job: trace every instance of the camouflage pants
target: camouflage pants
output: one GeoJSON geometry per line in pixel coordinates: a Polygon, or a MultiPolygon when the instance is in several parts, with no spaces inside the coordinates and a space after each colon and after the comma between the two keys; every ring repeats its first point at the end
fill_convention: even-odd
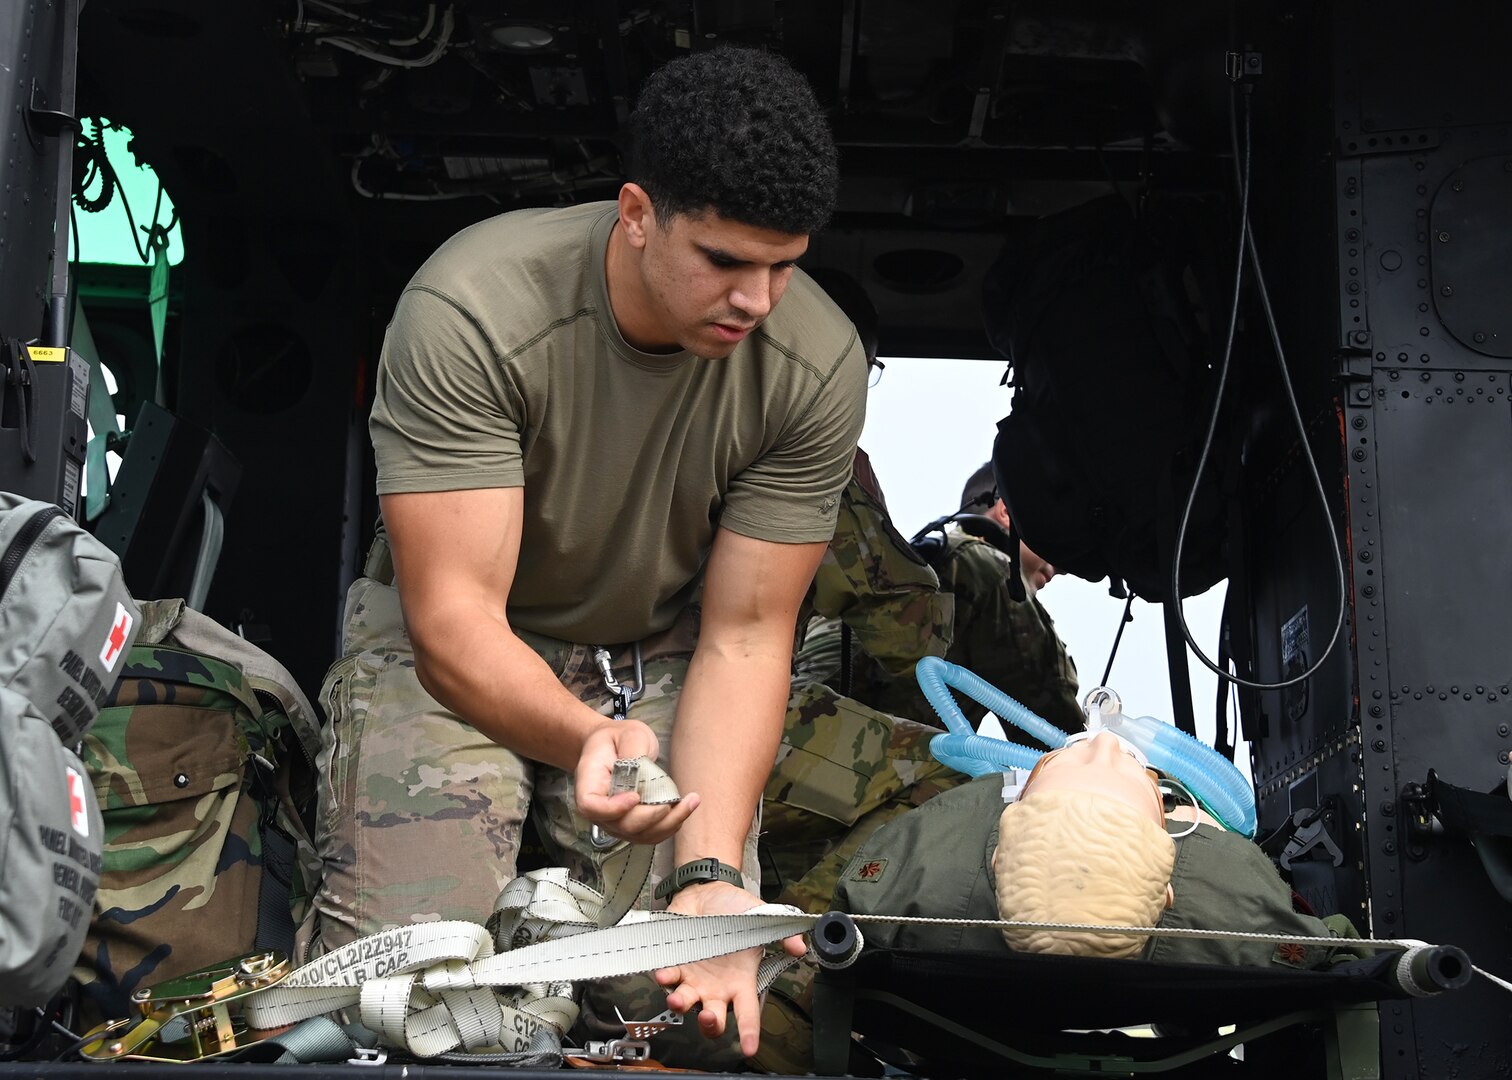
{"type": "MultiPolygon", "coordinates": [[[[529,813],[553,863],[568,867],[579,880],[599,885],[599,857],[589,840],[590,826],[575,807],[572,774],[521,757],[490,740],[432,698],[419,683],[395,587],[360,577],[347,594],[342,659],[328,672],[320,696],[328,718],[318,765],[321,783],[316,842],[323,863],[313,950],[337,947],[361,936],[410,922],[446,920],[486,921],[503,886],[515,876],[522,827],[529,813]]],[[[654,729],[660,741],[660,763],[667,764],[675,709],[696,637],[696,616],[689,612],[676,626],[643,642],[645,692],[630,714],[654,729]]],[[[520,633],[572,694],[608,716],[613,708],[590,646],[520,633]]],[[[664,1008],[665,994],[645,975],[606,989],[603,1008],[583,1002],[590,1038],[624,1036],[623,1027],[598,1034],[595,1017],[617,1003],[628,1018],[646,1018],[664,1008]]],[[[654,886],[674,868],[671,840],[661,844],[638,906],[651,907],[654,886]]],[[[743,869],[752,892],[759,887],[755,821],[747,843],[743,869]]],[[[631,649],[621,646],[613,654],[614,671],[622,681],[634,681],[631,649]]],[[[694,1025],[686,1025],[694,1046],[701,1041],[694,1025]]]]}
{"type": "Polygon", "coordinates": [[[768,896],[818,914],[828,909],[842,871],[862,842],[885,822],[968,779],[932,758],[928,742],[939,730],[882,713],[817,683],[796,686],[790,698],[778,757],[764,791],[761,853],[768,896]]]}
{"type": "MultiPolygon", "coordinates": [[[[969,779],[932,759],[927,744],[940,730],[880,712],[817,683],[793,688],[778,758],[764,793],[762,851],[769,895],[813,913],[829,910],[843,871],[861,844],[886,822],[969,779]]],[[[811,1008],[813,962],[805,959],[773,983],[763,1007],[761,1046],[751,1065],[766,1072],[803,1075],[813,1070],[811,1008]]]]}

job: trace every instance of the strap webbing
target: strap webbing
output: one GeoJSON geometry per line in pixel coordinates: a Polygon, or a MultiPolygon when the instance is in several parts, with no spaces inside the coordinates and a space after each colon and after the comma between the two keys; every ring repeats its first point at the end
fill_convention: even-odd
{"type": "Polygon", "coordinates": [[[1191,690],[1189,669],[1186,654],[1186,644],[1175,608],[1180,602],[1179,598],[1167,598],[1163,604],[1163,617],[1173,715],[1178,729],[1196,738],[1195,712],[1191,690]]]}
{"type": "Polygon", "coordinates": [[[266,1056],[275,1047],[283,1052],[274,1061],[278,1064],[336,1061],[351,1059],[360,1042],[333,1020],[326,1017],[317,1017],[308,1020],[279,1035],[255,1045],[261,1056],[266,1056]]]}
{"type": "MultiPolygon", "coordinates": [[[[261,809],[260,832],[263,862],[258,891],[258,916],[255,944],[256,949],[273,949],[288,955],[293,954],[295,929],[290,907],[290,886],[295,863],[295,844],[270,820],[277,805],[262,803],[263,797],[278,799],[276,791],[257,794],[261,809]]],[[[259,771],[262,766],[254,761],[251,767],[259,771]]],[[[264,779],[255,783],[270,785],[270,780],[264,779]]]]}
{"type": "Polygon", "coordinates": [[[170,267],[168,253],[168,233],[155,224],[147,241],[154,251],[149,280],[149,318],[153,334],[154,349],[159,380],[157,400],[162,402],[162,363],[169,288],[170,267]]]}
{"type": "MultiPolygon", "coordinates": [[[[571,983],[654,970],[769,944],[811,929],[816,919],[793,908],[762,905],[745,914],[692,917],[630,910],[649,877],[654,847],[621,843],[601,865],[605,894],[571,878],[563,867],[544,868],[512,881],[501,893],[487,928],[466,921],[413,924],[358,939],[299,968],[280,983],[247,999],[244,1011],[248,1024],[257,1029],[280,1027],[341,1009],[359,1008],[361,1023],[378,1035],[380,1041],[429,1059],[458,1051],[490,1055],[541,1052],[543,1029],[555,1033],[556,1045],[578,1016],[571,983]]],[[[669,776],[649,758],[638,761],[637,788],[645,802],[675,802],[679,795],[669,776]]],[[[791,960],[763,964],[758,980],[762,990],[791,960]]]]}
{"type": "MultiPolygon", "coordinates": [[[[1163,620],[1173,717],[1177,727],[1187,734],[1197,738],[1194,709],[1186,651],[1187,646],[1178,611],[1181,600],[1179,593],[1172,592],[1163,602],[1163,620]]],[[[1157,484],[1157,547],[1161,569],[1169,572],[1175,560],[1175,536],[1177,511],[1171,474],[1172,465],[1168,463],[1157,484]]]]}
{"type": "MultiPolygon", "coordinates": [[[[1218,753],[1232,762],[1235,757],[1235,748],[1228,724],[1228,705],[1232,681],[1225,675],[1221,675],[1216,679],[1215,702],[1215,731],[1213,746],[1218,753]]],[[[1228,672],[1232,658],[1231,628],[1233,619],[1236,587],[1231,580],[1225,590],[1225,598],[1219,624],[1219,646],[1217,660],[1218,667],[1228,672]]]]}

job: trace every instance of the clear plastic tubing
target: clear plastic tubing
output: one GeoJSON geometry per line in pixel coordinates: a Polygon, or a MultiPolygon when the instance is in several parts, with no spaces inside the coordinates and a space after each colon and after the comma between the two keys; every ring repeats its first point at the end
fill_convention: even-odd
{"type": "Polygon", "coordinates": [[[1089,710],[1089,728],[1108,730],[1132,743],[1145,753],[1151,765],[1183,782],[1208,810],[1227,827],[1248,837],[1253,837],[1258,826],[1253,786],[1232,763],[1211,747],[1172,725],[1149,716],[1131,717],[1121,712],[1109,713],[1089,710]]]}
{"type": "MultiPolygon", "coordinates": [[[[1052,749],[1063,745],[1068,735],[971,671],[932,656],[916,664],[916,677],[928,701],[945,724],[948,731],[931,739],[931,753],[944,764],[974,777],[1013,768],[1031,769],[1044,752],[1018,744],[975,734],[949,690],[957,689],[993,711],[1000,721],[1024,731],[1052,749]]],[[[1252,785],[1234,765],[1210,747],[1172,725],[1151,717],[1130,717],[1122,712],[1119,696],[1101,686],[1086,695],[1089,730],[1110,730],[1141,749],[1152,766],[1184,783],[1202,804],[1228,828],[1253,838],[1258,826],[1252,785]]]]}
{"type": "Polygon", "coordinates": [[[931,753],[944,764],[974,777],[1013,768],[1032,768],[1044,751],[1003,740],[975,734],[948,688],[954,687],[991,710],[1005,726],[1010,724],[1055,749],[1064,744],[1067,734],[969,670],[934,657],[926,657],[917,663],[915,673],[924,695],[947,728],[947,733],[931,739],[931,753]]]}

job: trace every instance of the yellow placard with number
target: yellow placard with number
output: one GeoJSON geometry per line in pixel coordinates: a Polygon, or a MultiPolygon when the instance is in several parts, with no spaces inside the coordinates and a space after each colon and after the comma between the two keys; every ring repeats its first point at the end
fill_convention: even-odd
{"type": "Polygon", "coordinates": [[[30,358],[34,363],[61,363],[67,361],[68,349],[60,347],[27,346],[27,351],[30,358]]]}

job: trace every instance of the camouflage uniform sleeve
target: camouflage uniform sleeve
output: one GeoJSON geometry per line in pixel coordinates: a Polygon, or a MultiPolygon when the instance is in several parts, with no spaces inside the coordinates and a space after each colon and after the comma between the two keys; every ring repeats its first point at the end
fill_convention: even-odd
{"type": "Polygon", "coordinates": [[[937,576],[894,527],[882,505],[853,477],[842,495],[836,531],[817,572],[812,593],[813,610],[820,616],[839,618],[851,627],[859,647],[890,672],[906,675],[923,655],[943,656],[949,647],[954,619],[952,597],[941,592],[937,576]]]}
{"type": "MultiPolygon", "coordinates": [[[[941,587],[953,595],[955,602],[955,623],[952,644],[945,659],[978,675],[990,684],[1021,701],[1015,688],[1006,684],[1003,676],[1009,665],[1017,671],[1017,660],[1003,655],[1007,652],[998,632],[1007,619],[1004,606],[1009,600],[997,575],[1005,564],[988,545],[953,531],[948,533],[945,557],[937,561],[941,587]]],[[[961,710],[975,728],[987,709],[964,695],[955,695],[961,710]]],[[[1010,740],[1021,741],[1011,728],[1007,733],[1010,740]]]]}
{"type": "Polygon", "coordinates": [[[805,628],[801,643],[794,653],[795,683],[828,683],[838,675],[841,669],[842,627],[838,619],[816,617],[804,623],[799,623],[805,628]]]}
{"type": "Polygon", "coordinates": [[[1074,732],[1085,728],[1085,718],[1079,702],[1079,684],[1076,666],[1055,630],[1053,620],[1036,597],[1026,603],[1013,605],[1016,620],[1015,631],[1027,655],[1039,649],[1040,665],[1040,679],[1034,701],[1024,703],[1063,730],[1074,732]]]}
{"type": "MultiPolygon", "coordinates": [[[[950,538],[950,555],[942,566],[943,587],[953,590],[956,600],[955,640],[946,659],[970,670],[1066,732],[1081,730],[1084,724],[1077,700],[1078,687],[1076,669],[1044,608],[1035,600],[1018,603],[1009,596],[1006,582],[1012,566],[1006,556],[982,541],[955,532],[950,538]]],[[[986,711],[963,701],[963,710],[974,723],[986,711]]],[[[1015,729],[1008,733],[1012,741],[1033,742],[1015,729]]]]}

